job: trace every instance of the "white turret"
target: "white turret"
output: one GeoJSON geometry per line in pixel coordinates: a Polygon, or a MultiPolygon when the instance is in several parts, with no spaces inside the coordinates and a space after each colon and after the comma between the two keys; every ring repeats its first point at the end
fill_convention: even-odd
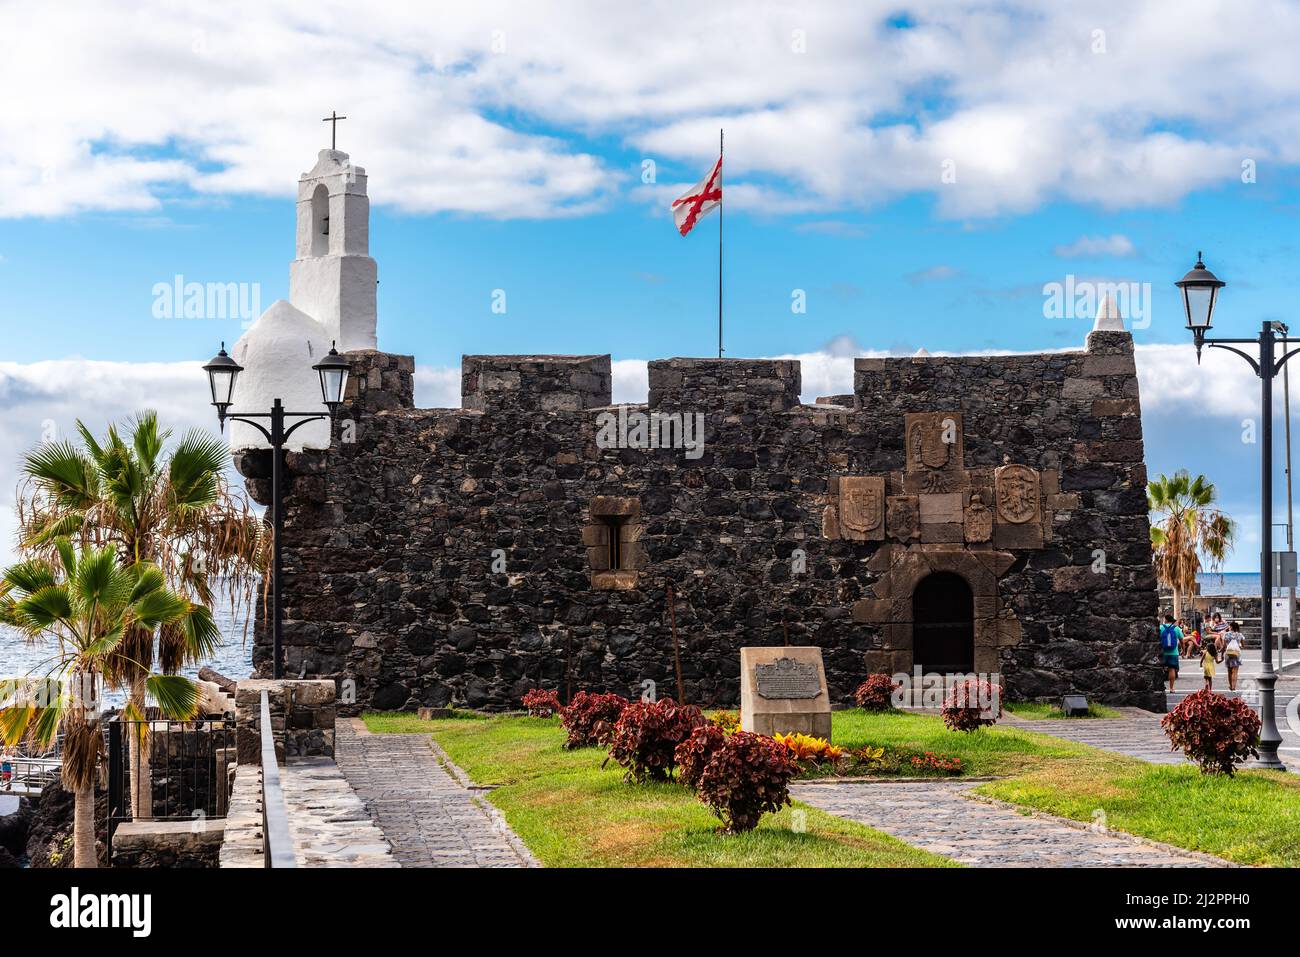
{"type": "MultiPolygon", "coordinates": [[[[347,154],[330,149],[320,151],[315,168],[300,177],[297,208],[296,257],[290,266],[290,301],[276,300],[238,341],[230,354],[245,370],[239,378],[232,412],[268,412],[277,397],[289,412],[325,412],[317,374],[310,367],[328,353],[333,341],[340,352],[377,348],[376,327],[377,263],[369,256],[367,179],[364,169],[352,165],[347,154]]],[[[285,445],[292,449],[329,447],[329,425],[323,421],[303,425],[285,445]]],[[[265,439],[252,427],[236,422],[230,426],[231,446],[235,449],[267,447],[265,439]]]]}
{"type": "Polygon", "coordinates": [[[300,177],[298,190],[296,256],[290,271],[290,303],[322,323],[340,352],[376,348],[377,309],[376,305],[377,265],[369,254],[368,231],[369,206],[365,169],[351,165],[347,154],[336,150],[321,150],[315,167],[300,177]]]}
{"type": "Polygon", "coordinates": [[[1105,292],[1099,302],[1093,331],[1125,331],[1124,319],[1114,298],[1110,292],[1105,292]]]}

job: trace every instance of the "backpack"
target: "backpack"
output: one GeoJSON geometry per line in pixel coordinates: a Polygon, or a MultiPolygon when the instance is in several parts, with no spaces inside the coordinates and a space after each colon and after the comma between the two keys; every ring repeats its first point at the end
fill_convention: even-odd
{"type": "Polygon", "coordinates": [[[1178,642],[1175,625],[1167,624],[1162,624],[1160,631],[1160,637],[1162,650],[1171,651],[1178,648],[1178,642]]]}

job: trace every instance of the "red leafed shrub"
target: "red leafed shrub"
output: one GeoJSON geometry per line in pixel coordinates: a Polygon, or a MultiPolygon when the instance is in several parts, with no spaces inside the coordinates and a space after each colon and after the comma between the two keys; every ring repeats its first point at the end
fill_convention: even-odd
{"type": "Polygon", "coordinates": [[[1161,723],[1173,749],[1180,749],[1207,774],[1233,774],[1235,765],[1243,762],[1249,757],[1257,757],[1261,725],[1261,718],[1240,698],[1230,698],[1207,689],[1202,689],[1188,696],[1171,712],[1164,716],[1161,723]]]}
{"type": "Polygon", "coordinates": [[[854,697],[858,707],[867,711],[878,712],[893,709],[893,693],[898,686],[888,674],[876,673],[869,676],[854,692],[854,697]]]}
{"type": "Polygon", "coordinates": [[[779,811],[782,806],[790,803],[788,782],[799,773],[799,769],[788,748],[768,736],[742,731],[729,736],[714,753],[699,777],[698,795],[724,823],[724,830],[729,833],[738,833],[751,830],[756,827],[763,813],[779,811]]]}
{"type": "Polygon", "coordinates": [[[555,690],[541,689],[531,689],[522,697],[522,702],[531,717],[542,718],[550,718],[562,709],[558,694],[555,690]]]}
{"type": "Polygon", "coordinates": [[[561,710],[562,724],[568,734],[565,748],[572,748],[607,744],[613,732],[614,726],[622,712],[628,705],[628,700],[617,694],[594,694],[583,691],[576,694],[568,705],[561,710]]]}
{"type": "Polygon", "coordinates": [[[679,705],[671,698],[662,698],[652,703],[635,702],[626,706],[615,725],[610,743],[610,757],[625,768],[627,780],[639,783],[647,779],[668,780],[676,765],[675,753],[678,746],[689,737],[695,728],[706,722],[699,708],[693,705],[679,705]]]}
{"type": "Polygon", "coordinates": [[[693,789],[698,788],[700,778],[709,761],[727,739],[728,733],[718,724],[711,721],[695,728],[687,739],[677,746],[675,754],[679,781],[693,789]]]}
{"type": "Polygon", "coordinates": [[[986,679],[973,677],[956,682],[946,694],[941,717],[948,728],[955,731],[972,731],[986,724],[991,725],[1002,715],[1001,688],[986,679]]]}
{"type": "Polygon", "coordinates": [[[962,770],[962,764],[961,759],[927,751],[922,755],[915,755],[911,757],[910,762],[914,770],[925,772],[934,771],[949,774],[959,774],[962,770]]]}

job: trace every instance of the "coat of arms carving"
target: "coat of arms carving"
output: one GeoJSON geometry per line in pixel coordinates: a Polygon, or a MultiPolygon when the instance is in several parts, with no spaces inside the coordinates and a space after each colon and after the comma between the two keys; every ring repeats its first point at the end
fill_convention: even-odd
{"type": "Polygon", "coordinates": [[[886,520],[888,533],[891,537],[904,541],[913,539],[920,536],[920,515],[919,498],[915,496],[890,496],[887,500],[887,516],[886,520]]]}
{"type": "Polygon", "coordinates": [[[1023,524],[1036,518],[1039,513],[1039,498],[1040,482],[1038,473],[1026,465],[1012,464],[999,467],[995,473],[995,479],[998,517],[1003,521],[1014,524],[1023,524]]]}
{"type": "Polygon", "coordinates": [[[907,471],[940,470],[962,467],[962,425],[960,413],[939,413],[915,413],[905,415],[905,446],[907,471]]]}
{"type": "Polygon", "coordinates": [[[993,515],[990,509],[984,504],[982,495],[977,492],[973,492],[964,514],[964,540],[969,543],[987,542],[991,539],[993,527],[993,515]]]}
{"type": "MultiPolygon", "coordinates": [[[[860,476],[840,476],[839,481],[839,502],[838,515],[840,532],[843,537],[862,540],[881,528],[884,519],[883,510],[885,495],[885,481],[883,477],[860,476]]],[[[872,537],[880,537],[878,533],[872,537]]]]}

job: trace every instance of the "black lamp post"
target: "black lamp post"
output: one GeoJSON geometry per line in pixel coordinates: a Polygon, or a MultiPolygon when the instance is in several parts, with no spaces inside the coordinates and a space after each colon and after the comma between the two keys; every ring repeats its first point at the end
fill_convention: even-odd
{"type": "Polygon", "coordinates": [[[1286,770],[1277,753],[1282,740],[1276,721],[1274,692],[1276,677],[1272,661],[1272,633],[1271,610],[1272,578],[1272,386],[1276,371],[1300,349],[1294,349],[1277,358],[1274,347],[1280,342],[1285,348],[1290,342],[1285,324],[1265,321],[1257,339],[1235,338],[1208,339],[1205,334],[1212,328],[1212,318],[1219,292],[1225,284],[1206,268],[1199,252],[1196,264],[1176,285],[1182,291],[1188,329],[1192,332],[1199,365],[1203,346],[1222,348],[1244,358],[1261,379],[1262,448],[1261,453],[1261,578],[1262,670],[1259,677],[1261,730],[1259,764],[1265,767],[1286,770]],[[1258,359],[1236,345],[1258,346],[1258,359]]]}
{"type": "Polygon", "coordinates": [[[256,428],[272,446],[272,511],[273,545],[272,589],[273,597],[273,678],[283,678],[282,635],[282,558],[281,544],[283,524],[282,468],[284,443],[299,427],[309,422],[327,418],[333,421],[342,402],[350,365],[332,346],[329,354],[311,368],[319,374],[323,402],[328,409],[328,414],[288,412],[277,397],[270,412],[232,413],[228,411],[233,401],[236,381],[243,368],[227,354],[222,343],[221,351],[204,368],[209,378],[213,404],[217,410],[221,429],[227,419],[243,422],[256,428]],[[285,416],[292,416],[299,419],[286,428],[285,416]],[[270,419],[269,428],[262,425],[256,419],[270,419]]]}

